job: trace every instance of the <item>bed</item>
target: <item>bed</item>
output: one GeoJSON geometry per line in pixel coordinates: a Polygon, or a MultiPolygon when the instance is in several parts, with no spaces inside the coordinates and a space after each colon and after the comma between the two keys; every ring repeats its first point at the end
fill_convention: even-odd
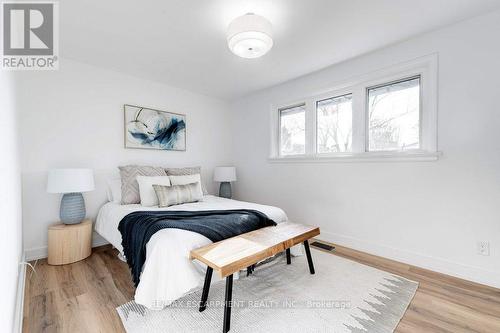
{"type": "MultiPolygon", "coordinates": [[[[177,229],[163,229],[153,235],[146,247],[146,259],[141,276],[140,282],[136,289],[135,302],[151,309],[161,309],[187,294],[202,287],[206,266],[198,262],[189,260],[189,254],[191,250],[207,245],[211,243],[209,239],[195,232],[177,229]]],[[[96,221],[95,230],[123,254],[121,234],[118,230],[119,222],[128,214],[136,211],[179,210],[187,211],[218,210],[250,209],[262,212],[277,223],[281,223],[288,220],[284,211],[280,208],[218,197],[210,195],[204,195],[203,201],[172,206],[167,208],[145,207],[138,204],[130,205],[122,205],[111,202],[106,203],[100,210],[96,221]]],[[[300,249],[292,249],[292,254],[296,255],[300,254],[300,249]]],[[[219,280],[214,276],[213,283],[219,280]]]]}

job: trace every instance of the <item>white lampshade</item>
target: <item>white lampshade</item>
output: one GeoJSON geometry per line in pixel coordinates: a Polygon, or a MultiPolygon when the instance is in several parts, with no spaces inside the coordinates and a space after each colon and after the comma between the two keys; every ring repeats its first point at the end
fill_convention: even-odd
{"type": "Polygon", "coordinates": [[[233,53],[244,58],[257,58],[262,56],[268,52],[273,46],[272,31],[272,25],[266,18],[249,12],[248,14],[238,17],[231,22],[228,28],[227,35],[228,46],[233,53]]]}
{"type": "Polygon", "coordinates": [[[75,193],[91,191],[95,189],[93,171],[92,169],[51,169],[48,174],[47,193],[75,193]]]}
{"type": "Polygon", "coordinates": [[[235,167],[216,167],[214,171],[214,181],[217,182],[230,182],[235,181],[237,180],[236,175],[236,171],[235,167]]]}

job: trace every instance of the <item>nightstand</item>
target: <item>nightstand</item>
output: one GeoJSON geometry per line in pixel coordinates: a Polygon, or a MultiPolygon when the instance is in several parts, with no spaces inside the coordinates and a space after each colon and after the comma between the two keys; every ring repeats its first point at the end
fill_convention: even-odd
{"type": "Polygon", "coordinates": [[[49,226],[48,231],[48,264],[53,265],[62,265],[71,263],[82,260],[90,256],[91,252],[92,226],[92,221],[88,219],[84,219],[81,223],[68,225],[66,224],[57,224],[49,226]]]}

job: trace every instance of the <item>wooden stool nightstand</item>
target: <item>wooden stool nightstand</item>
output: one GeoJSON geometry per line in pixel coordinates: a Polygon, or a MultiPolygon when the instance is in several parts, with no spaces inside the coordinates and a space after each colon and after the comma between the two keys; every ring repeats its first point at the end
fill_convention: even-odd
{"type": "Polygon", "coordinates": [[[81,223],[68,225],[64,224],[57,224],[49,226],[48,231],[48,264],[53,265],[60,265],[67,264],[82,260],[90,256],[91,252],[92,226],[92,221],[88,219],[84,219],[81,223]]]}

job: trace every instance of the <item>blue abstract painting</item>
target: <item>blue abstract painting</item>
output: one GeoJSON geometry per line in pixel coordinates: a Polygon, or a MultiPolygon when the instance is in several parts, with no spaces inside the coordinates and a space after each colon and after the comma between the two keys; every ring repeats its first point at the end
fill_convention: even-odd
{"type": "Polygon", "coordinates": [[[166,150],[173,150],[182,151],[186,150],[186,119],[185,115],[168,112],[142,107],[130,105],[124,105],[125,119],[125,148],[136,148],[166,150]]]}

